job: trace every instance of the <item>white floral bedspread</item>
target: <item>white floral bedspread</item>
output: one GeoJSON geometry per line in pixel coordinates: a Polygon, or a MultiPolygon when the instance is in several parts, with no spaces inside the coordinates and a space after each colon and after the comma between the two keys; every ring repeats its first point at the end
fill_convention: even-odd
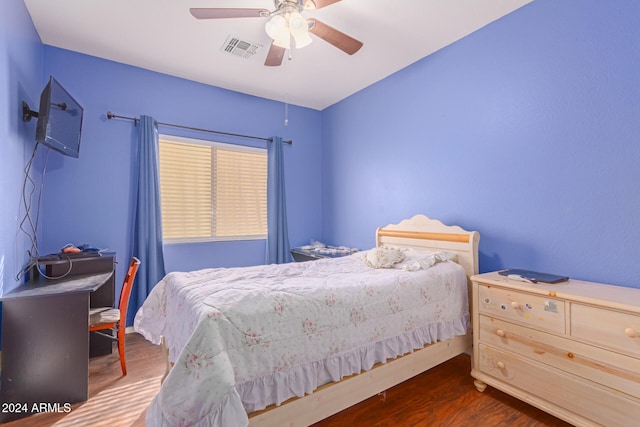
{"type": "Polygon", "coordinates": [[[469,326],[466,277],[463,268],[452,262],[439,262],[430,268],[413,271],[392,268],[376,269],[366,266],[361,253],[341,258],[289,264],[226,269],[210,269],[184,273],[171,273],[158,283],[136,315],[134,328],[147,339],[158,344],[162,335],[166,337],[171,361],[176,363],[147,411],[148,426],[203,426],[238,427],[248,425],[247,413],[309,393],[322,384],[371,368],[374,364],[412,351],[428,343],[467,333],[469,326]]]}

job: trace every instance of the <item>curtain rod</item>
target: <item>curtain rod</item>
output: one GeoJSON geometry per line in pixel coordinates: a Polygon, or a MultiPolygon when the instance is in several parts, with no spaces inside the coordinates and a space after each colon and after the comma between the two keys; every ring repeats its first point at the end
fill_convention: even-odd
{"type": "MultiPolygon", "coordinates": [[[[246,135],[217,131],[199,128],[192,127],[173,124],[169,123],[157,122],[158,125],[168,126],[183,129],[192,130],[202,132],[212,133],[243,138],[259,140],[267,141],[271,142],[271,138],[266,138],[246,135]]],[[[133,121],[137,124],[139,119],[125,116],[117,115],[109,111],[107,114],[107,119],[119,118],[133,121]]],[[[293,141],[289,140],[287,141],[283,140],[283,142],[292,145],[293,141]]]]}

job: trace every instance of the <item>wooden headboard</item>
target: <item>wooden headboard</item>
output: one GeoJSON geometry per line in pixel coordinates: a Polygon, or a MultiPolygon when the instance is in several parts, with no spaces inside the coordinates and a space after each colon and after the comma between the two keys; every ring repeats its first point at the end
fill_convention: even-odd
{"type": "Polygon", "coordinates": [[[478,248],[480,236],[477,231],[467,231],[458,226],[448,226],[437,220],[431,219],[424,215],[416,215],[397,224],[390,224],[376,230],[376,247],[380,246],[400,248],[409,248],[434,251],[449,251],[457,254],[459,263],[465,270],[468,277],[478,274],[478,248]]]}

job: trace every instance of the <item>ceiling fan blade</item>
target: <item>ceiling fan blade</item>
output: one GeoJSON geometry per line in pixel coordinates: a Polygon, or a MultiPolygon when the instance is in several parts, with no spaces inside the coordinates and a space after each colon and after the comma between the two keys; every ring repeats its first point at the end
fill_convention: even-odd
{"type": "Polygon", "coordinates": [[[363,43],[347,35],[324,23],[313,18],[310,18],[306,20],[310,25],[309,32],[324,40],[329,43],[348,54],[351,55],[355,54],[363,45],[363,43]]]}
{"type": "Polygon", "coordinates": [[[266,66],[281,66],[285,52],[285,48],[279,47],[272,43],[264,64],[266,66]]]}
{"type": "Polygon", "coordinates": [[[191,8],[190,11],[193,16],[198,19],[215,19],[238,18],[261,17],[268,16],[269,12],[267,9],[230,8],[191,8]]]}
{"type": "Polygon", "coordinates": [[[333,4],[338,2],[342,0],[305,0],[304,4],[304,8],[307,9],[313,10],[314,9],[316,10],[333,4]]]}

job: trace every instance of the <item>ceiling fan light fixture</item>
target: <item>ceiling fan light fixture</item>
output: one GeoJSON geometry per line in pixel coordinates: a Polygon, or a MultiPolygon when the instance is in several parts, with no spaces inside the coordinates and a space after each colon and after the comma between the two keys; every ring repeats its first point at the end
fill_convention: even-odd
{"type": "Polygon", "coordinates": [[[265,30],[269,37],[273,39],[273,44],[286,49],[290,49],[290,40],[291,36],[286,19],[281,15],[275,15],[270,19],[269,19],[265,25],[265,30]]]}
{"type": "Polygon", "coordinates": [[[286,33],[275,39],[273,39],[273,44],[276,46],[286,49],[290,49],[290,40],[291,38],[288,32],[288,30],[286,33]]]}
{"type": "Polygon", "coordinates": [[[296,36],[295,34],[293,35],[295,42],[296,48],[302,48],[311,44],[312,40],[312,39],[307,32],[306,34],[296,36]]]}
{"type": "Polygon", "coordinates": [[[287,32],[287,24],[285,19],[280,15],[275,15],[267,21],[265,25],[265,30],[268,35],[274,40],[281,36],[282,32],[287,32]]]}
{"type": "Polygon", "coordinates": [[[309,26],[306,19],[298,12],[290,13],[289,20],[289,29],[291,34],[295,40],[296,48],[301,48],[306,46],[310,44],[312,40],[309,34],[309,26]]]}

